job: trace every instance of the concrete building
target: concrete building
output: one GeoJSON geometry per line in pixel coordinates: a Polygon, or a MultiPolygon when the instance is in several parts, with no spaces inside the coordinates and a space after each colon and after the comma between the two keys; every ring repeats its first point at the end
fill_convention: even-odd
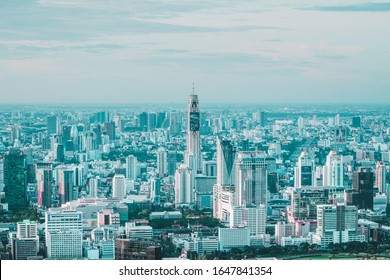
{"type": "Polygon", "coordinates": [[[313,236],[313,243],[315,243],[326,249],[330,243],[336,244],[341,243],[345,243],[353,241],[357,241],[364,242],[365,238],[364,235],[358,235],[358,219],[357,208],[354,206],[346,206],[343,204],[336,205],[317,205],[317,228],[316,232],[313,236]]]}

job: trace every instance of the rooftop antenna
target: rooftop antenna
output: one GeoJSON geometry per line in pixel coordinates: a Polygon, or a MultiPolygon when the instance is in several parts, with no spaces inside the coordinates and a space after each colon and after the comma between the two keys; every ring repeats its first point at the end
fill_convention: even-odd
{"type": "Polygon", "coordinates": [[[194,81],[193,83],[193,90],[192,94],[195,95],[195,90],[194,81]]]}

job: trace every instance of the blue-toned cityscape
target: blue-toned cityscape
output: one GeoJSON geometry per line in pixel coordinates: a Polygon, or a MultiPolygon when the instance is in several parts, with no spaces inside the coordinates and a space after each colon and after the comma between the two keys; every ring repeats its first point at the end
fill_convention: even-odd
{"type": "Polygon", "coordinates": [[[85,260],[147,260],[180,259],[201,260],[256,259],[390,259],[390,107],[386,105],[350,104],[239,105],[202,104],[202,96],[193,88],[191,94],[183,97],[182,104],[60,105],[2,105],[0,109],[0,255],[2,260],[76,259],[85,260]]]}

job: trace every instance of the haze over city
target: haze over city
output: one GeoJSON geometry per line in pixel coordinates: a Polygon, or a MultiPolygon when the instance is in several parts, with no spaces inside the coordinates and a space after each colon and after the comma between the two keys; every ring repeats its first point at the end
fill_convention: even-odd
{"type": "Polygon", "coordinates": [[[290,1],[284,0],[255,2],[251,1],[147,1],[25,0],[0,2],[0,103],[181,103],[191,93],[193,81],[203,103],[273,103],[278,102],[313,103],[389,103],[390,41],[386,35],[390,29],[390,2],[346,0],[316,1],[290,1]]]}

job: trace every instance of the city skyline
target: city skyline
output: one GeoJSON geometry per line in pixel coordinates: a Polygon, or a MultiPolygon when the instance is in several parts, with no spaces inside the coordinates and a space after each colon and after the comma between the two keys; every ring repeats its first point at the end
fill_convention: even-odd
{"type": "Polygon", "coordinates": [[[1,1],[0,6],[0,15],[2,26],[0,33],[0,90],[2,97],[1,104],[18,103],[32,104],[117,103],[176,103],[190,93],[195,81],[195,93],[199,95],[203,103],[254,103],[263,104],[283,102],[288,103],[390,103],[389,87],[390,83],[386,78],[389,74],[390,42],[385,35],[390,26],[389,15],[390,3],[373,1],[337,0],[313,3],[305,0],[290,2],[285,0],[269,1],[260,4],[249,1],[211,1],[196,3],[185,1],[116,1],[112,2],[75,0],[24,0],[20,1],[1,1]]]}

